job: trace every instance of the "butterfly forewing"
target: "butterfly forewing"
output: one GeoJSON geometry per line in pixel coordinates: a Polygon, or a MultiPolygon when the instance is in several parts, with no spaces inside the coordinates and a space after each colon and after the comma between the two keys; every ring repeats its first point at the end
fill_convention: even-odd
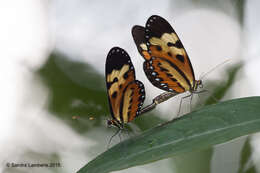
{"type": "MultiPolygon", "coordinates": [[[[190,90],[194,87],[194,81],[195,81],[193,69],[190,62],[189,58],[179,38],[174,30],[171,26],[166,20],[159,16],[153,15],[147,21],[146,25],[144,29],[144,38],[146,41],[148,52],[151,58],[150,58],[149,62],[145,62],[144,66],[144,70],[147,76],[152,83],[156,86],[164,90],[168,91],[172,90],[179,93],[190,90]],[[160,82],[157,81],[160,80],[160,82]]],[[[134,40],[138,40],[137,36],[134,40]]],[[[134,42],[137,43],[137,41],[134,42]]]]}
{"type": "Polygon", "coordinates": [[[132,120],[138,113],[140,109],[139,105],[143,105],[143,100],[138,98],[140,97],[144,99],[144,95],[145,91],[141,82],[135,80],[135,71],[133,65],[127,52],[122,49],[118,47],[113,47],[108,54],[106,62],[106,78],[108,98],[112,117],[114,119],[121,123],[127,123],[130,119],[132,120]],[[136,97],[138,99],[136,102],[136,97]]]}

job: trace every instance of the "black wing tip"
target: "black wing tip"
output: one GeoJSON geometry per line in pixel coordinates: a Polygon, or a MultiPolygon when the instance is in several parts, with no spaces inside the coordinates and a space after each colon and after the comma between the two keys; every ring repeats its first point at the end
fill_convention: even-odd
{"type": "Polygon", "coordinates": [[[161,19],[166,20],[164,18],[158,15],[153,15],[149,17],[148,20],[152,19],[156,20],[154,19],[161,19]]]}
{"type": "Polygon", "coordinates": [[[132,35],[133,35],[137,32],[146,30],[145,29],[145,27],[139,25],[135,25],[133,26],[131,32],[132,30],[132,35]]]}
{"type": "Polygon", "coordinates": [[[148,18],[148,19],[145,26],[148,31],[146,31],[146,35],[150,36],[148,37],[152,37],[154,36],[160,38],[162,34],[167,33],[175,33],[174,29],[172,27],[168,21],[162,17],[157,15],[153,15],[148,18]]]}
{"type": "Polygon", "coordinates": [[[128,53],[124,49],[117,46],[114,47],[109,50],[111,51],[109,51],[107,56],[107,60],[115,57],[121,56],[125,57],[129,57],[128,53]]]}
{"type": "Polygon", "coordinates": [[[150,16],[147,20],[147,22],[148,24],[150,20],[150,22],[155,21],[159,21],[168,23],[168,21],[164,18],[158,15],[154,15],[150,16]]]}
{"type": "Polygon", "coordinates": [[[123,65],[128,64],[131,66],[133,66],[132,62],[131,61],[130,57],[127,52],[123,49],[117,46],[116,46],[112,48],[111,48],[107,56],[106,63],[106,74],[107,74],[111,73],[114,69],[118,69],[117,70],[121,69],[123,65]]]}
{"type": "Polygon", "coordinates": [[[132,29],[132,33],[133,39],[137,47],[138,51],[144,58],[145,60],[144,54],[143,56],[143,51],[142,47],[139,46],[142,44],[147,44],[147,41],[145,37],[145,28],[143,26],[135,25],[132,29]]]}
{"type": "Polygon", "coordinates": [[[145,28],[142,26],[136,25],[132,27],[132,35],[135,42],[138,47],[140,45],[138,44],[144,43],[146,42],[145,37],[145,28]]]}
{"type": "Polygon", "coordinates": [[[126,52],[124,49],[118,46],[115,46],[111,48],[108,54],[108,56],[115,53],[119,53],[126,52]]]}

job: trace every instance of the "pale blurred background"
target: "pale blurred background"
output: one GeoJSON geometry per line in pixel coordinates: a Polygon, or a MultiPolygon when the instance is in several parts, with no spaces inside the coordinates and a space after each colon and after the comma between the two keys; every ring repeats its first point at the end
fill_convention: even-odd
{"type": "MultiPolygon", "coordinates": [[[[163,92],[152,86],[146,78],[142,69],[143,59],[138,53],[131,35],[131,29],[133,25],[144,25],[149,16],[154,14],[160,15],[169,21],[180,37],[191,59],[195,73],[197,79],[217,65],[228,59],[232,60],[218,68],[204,78],[203,82],[225,80],[226,68],[243,61],[243,65],[239,70],[234,82],[222,100],[258,95],[260,91],[259,69],[260,65],[260,0],[221,0],[215,1],[197,0],[131,1],[54,0],[50,1],[38,0],[10,0],[0,2],[0,56],[3,60],[0,64],[1,93],[0,102],[1,107],[0,126],[0,172],[15,173],[36,172],[43,173],[68,173],[75,172],[105,150],[109,138],[115,131],[111,129],[107,130],[105,120],[110,117],[108,108],[104,77],[104,70],[106,55],[112,46],[119,46],[125,49],[131,57],[137,72],[137,78],[145,83],[147,96],[146,103],[150,103],[152,98],[163,92]],[[60,163],[62,167],[54,168],[6,168],[7,162],[12,163],[60,163]],[[95,120],[88,120],[91,116],[95,120]]],[[[260,137],[255,135],[248,141],[246,136],[204,151],[196,152],[117,172],[162,173],[179,173],[198,172],[225,173],[238,172],[240,167],[241,151],[244,147],[249,147],[253,154],[247,166],[252,173],[260,171],[260,137]]],[[[151,112],[154,122],[161,121],[166,121],[176,115],[182,95],[172,99],[158,106],[156,111],[151,112]]],[[[149,114],[134,125],[135,131],[142,131],[157,124],[149,124],[149,114]]],[[[182,104],[184,113],[189,102],[182,104]]],[[[112,145],[120,140],[115,138],[112,145]]]]}

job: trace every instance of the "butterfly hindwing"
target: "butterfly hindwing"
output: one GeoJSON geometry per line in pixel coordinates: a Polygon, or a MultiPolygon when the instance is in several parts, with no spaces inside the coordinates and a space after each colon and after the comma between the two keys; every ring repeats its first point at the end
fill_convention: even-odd
{"type": "Polygon", "coordinates": [[[114,47],[109,51],[106,62],[106,78],[108,98],[112,117],[114,119],[121,123],[126,123],[130,120],[137,116],[142,104],[143,104],[145,92],[143,86],[143,84],[139,81],[135,80],[135,71],[132,63],[129,56],[126,51],[118,47],[114,47]]]}
{"type": "Polygon", "coordinates": [[[124,123],[126,123],[132,121],[135,117],[139,115],[139,112],[143,104],[145,97],[145,93],[144,86],[141,81],[136,80],[134,81],[129,83],[125,89],[123,93],[122,103],[121,112],[122,118],[124,123]]]}
{"type": "MultiPolygon", "coordinates": [[[[155,60],[145,61],[143,67],[146,75],[153,85],[163,90],[170,92],[174,92],[181,93],[185,91],[185,89],[177,80],[172,74],[175,73],[176,75],[174,76],[178,76],[179,74],[175,69],[171,67],[169,63],[162,60],[158,58],[153,59],[155,60]]],[[[182,79],[180,75],[178,79],[182,79]]]]}

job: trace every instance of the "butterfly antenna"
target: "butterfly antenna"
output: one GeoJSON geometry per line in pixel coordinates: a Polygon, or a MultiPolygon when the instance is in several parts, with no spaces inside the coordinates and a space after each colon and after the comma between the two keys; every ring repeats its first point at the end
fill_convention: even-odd
{"type": "Polygon", "coordinates": [[[118,129],[110,138],[107,146],[107,150],[109,148],[110,144],[111,143],[113,138],[120,132],[120,131],[119,127],[118,129]]]}
{"type": "Polygon", "coordinates": [[[209,98],[211,98],[217,103],[219,100],[215,97],[211,91],[204,89],[204,90],[197,92],[195,92],[199,95],[200,93],[209,92],[207,93],[211,94],[209,98]]]}
{"type": "Polygon", "coordinates": [[[199,95],[200,93],[197,94],[197,95],[199,99],[198,103],[201,108],[203,105],[201,102],[201,97],[199,95]]]}
{"type": "Polygon", "coordinates": [[[232,60],[230,59],[227,60],[217,65],[211,69],[211,70],[201,76],[203,77],[199,78],[202,79],[207,75],[222,65],[232,60]]]}
{"type": "Polygon", "coordinates": [[[122,140],[121,133],[119,132],[118,135],[121,143],[122,140]]]}
{"type": "Polygon", "coordinates": [[[130,134],[129,130],[127,128],[123,129],[125,130],[129,138],[131,137],[130,134]]]}

